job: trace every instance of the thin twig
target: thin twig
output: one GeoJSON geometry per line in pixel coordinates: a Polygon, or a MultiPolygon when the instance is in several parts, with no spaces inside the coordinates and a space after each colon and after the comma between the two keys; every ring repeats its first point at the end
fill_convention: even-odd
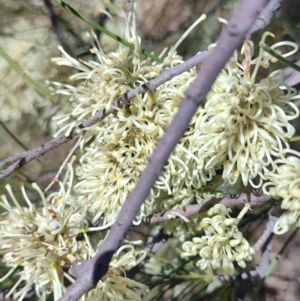
{"type": "Polygon", "coordinates": [[[195,214],[206,212],[209,209],[216,204],[222,204],[228,208],[231,208],[248,203],[252,206],[257,206],[262,204],[270,200],[269,196],[263,194],[258,196],[253,194],[251,194],[249,199],[249,194],[243,193],[235,197],[225,197],[221,199],[214,198],[206,202],[198,204],[185,206],[184,208],[176,209],[154,214],[143,219],[143,224],[155,224],[170,220],[170,216],[174,215],[175,212],[178,216],[182,216],[187,217],[191,216],[195,214]]]}
{"type": "MultiPolygon", "coordinates": [[[[115,40],[130,48],[134,50],[135,48],[134,44],[133,44],[119,36],[108,30],[107,28],[103,27],[99,24],[98,24],[91,19],[76,10],[71,6],[65,2],[61,0],[53,0],[60,5],[65,9],[70,12],[78,18],[82,20],[86,23],[93,27],[95,29],[100,31],[115,40]]],[[[149,52],[143,49],[141,49],[141,51],[144,55],[153,60],[161,64],[163,60],[152,53],[149,52]]]]}
{"type": "Polygon", "coordinates": [[[275,207],[269,215],[269,219],[267,223],[264,231],[257,241],[253,246],[253,248],[256,252],[261,251],[262,251],[262,255],[258,265],[257,264],[256,270],[259,276],[262,277],[264,276],[269,266],[270,257],[270,253],[272,249],[272,239],[274,235],[273,231],[276,223],[279,217],[283,212],[283,210],[279,207],[275,207]]]}
{"type": "MultiPolygon", "coordinates": [[[[13,140],[24,149],[28,151],[28,147],[10,130],[5,124],[5,123],[0,120],[0,125],[13,140]]],[[[11,157],[8,158],[0,162],[0,167],[4,166],[9,163],[15,162],[18,159],[11,157]]],[[[43,164],[43,163],[40,159],[39,161],[38,159],[39,163],[43,164]]]]}
{"type": "Polygon", "coordinates": [[[269,266],[270,260],[270,254],[272,250],[273,245],[272,244],[272,236],[273,236],[272,234],[270,238],[267,242],[267,244],[264,251],[263,251],[259,264],[256,268],[256,270],[259,276],[262,277],[264,276],[269,266]]]}
{"type": "Polygon", "coordinates": [[[30,153],[31,151],[30,149],[29,151],[21,153],[14,156],[7,157],[7,158],[1,161],[0,162],[0,167],[3,167],[8,164],[11,164],[19,160],[24,157],[24,154],[26,153],[30,153]]]}
{"type": "Polygon", "coordinates": [[[204,99],[219,73],[223,68],[235,49],[239,46],[252,25],[267,2],[267,0],[244,0],[240,5],[231,18],[227,26],[223,32],[216,46],[205,61],[197,77],[188,89],[184,98],[174,119],[149,159],[149,162],[132,193],[126,200],[117,218],[104,242],[98,247],[97,252],[93,258],[89,260],[75,264],[70,268],[69,273],[77,279],[67,290],[64,296],[59,299],[60,301],[77,300],[86,292],[95,286],[107,271],[113,254],[118,248],[137,213],[143,203],[147,197],[153,185],[162,172],[164,166],[173,150],[188,126],[192,117],[204,99]]]}
{"type": "Polygon", "coordinates": [[[270,240],[271,240],[274,233],[273,232],[274,227],[278,219],[278,217],[271,214],[269,215],[269,219],[266,225],[266,227],[263,233],[252,247],[256,252],[259,251],[263,251],[270,240]]]}
{"type": "Polygon", "coordinates": [[[65,41],[63,34],[59,25],[57,16],[54,11],[54,8],[50,0],[44,0],[44,3],[48,11],[48,15],[51,21],[52,27],[55,34],[59,42],[64,49],[69,55],[73,56],[73,54],[70,48],[65,41]]]}
{"type": "Polygon", "coordinates": [[[58,178],[59,180],[59,175],[60,175],[63,169],[69,161],[71,157],[80,144],[82,140],[82,135],[81,135],[76,143],[72,149],[69,153],[60,167],[57,173],[48,186],[46,187],[45,192],[47,192],[57,180],[58,178]]]}
{"type": "MultiPolygon", "coordinates": [[[[14,161],[14,163],[0,172],[0,179],[6,178],[19,169],[33,160],[40,157],[50,151],[70,141],[85,129],[92,126],[102,120],[108,115],[116,111],[115,109],[111,109],[105,113],[105,110],[98,111],[95,115],[93,119],[88,119],[72,130],[71,134],[67,137],[63,134],[47,142],[43,145],[34,149],[24,152],[23,153],[9,158],[3,161],[8,162],[14,161]],[[10,161],[6,160],[10,159],[10,161]]],[[[208,51],[204,51],[196,55],[185,62],[173,68],[164,70],[159,76],[143,84],[135,89],[131,92],[127,92],[121,96],[118,100],[114,102],[112,107],[120,107],[138,95],[150,91],[154,91],[158,87],[164,83],[201,63],[205,60],[208,54],[208,51]]]]}
{"type": "Polygon", "coordinates": [[[28,148],[19,138],[15,136],[13,132],[5,125],[5,123],[0,120],[0,126],[2,126],[2,127],[9,136],[19,145],[23,148],[23,149],[28,150],[28,148]]]}
{"type": "Polygon", "coordinates": [[[249,34],[247,35],[248,39],[254,33],[264,28],[271,22],[272,18],[276,11],[280,9],[281,4],[282,0],[270,0],[269,2],[259,15],[255,22],[252,26],[250,30],[249,29],[249,34]]]}

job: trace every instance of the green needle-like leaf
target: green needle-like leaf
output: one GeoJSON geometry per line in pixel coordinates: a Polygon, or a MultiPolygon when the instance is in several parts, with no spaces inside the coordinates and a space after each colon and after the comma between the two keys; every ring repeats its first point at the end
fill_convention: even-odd
{"type": "Polygon", "coordinates": [[[51,100],[53,100],[53,96],[50,91],[46,86],[44,86],[35,80],[25,73],[24,72],[21,66],[8,55],[2,47],[0,47],[0,56],[1,56],[6,60],[10,67],[18,73],[18,74],[22,75],[27,84],[33,87],[38,93],[47,98],[51,100]]]}
{"type": "Polygon", "coordinates": [[[286,59],[277,52],[272,49],[264,43],[262,42],[260,42],[260,47],[261,47],[270,54],[277,59],[277,60],[299,72],[300,72],[300,67],[297,65],[286,59]]]}
{"type": "MultiPolygon", "coordinates": [[[[56,2],[62,6],[62,7],[71,12],[71,13],[79,18],[89,25],[105,34],[115,40],[132,49],[134,49],[134,45],[125,40],[119,36],[115,34],[98,24],[89,18],[85,16],[77,11],[72,7],[63,1],[61,0],[55,0],[55,2],[56,2]]],[[[146,56],[158,62],[158,63],[162,63],[164,61],[155,55],[142,49],[142,53],[146,56]]]]}

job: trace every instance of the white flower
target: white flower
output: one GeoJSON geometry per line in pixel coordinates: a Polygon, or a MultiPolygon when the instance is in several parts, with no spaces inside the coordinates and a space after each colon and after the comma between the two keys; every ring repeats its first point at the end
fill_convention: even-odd
{"type": "MultiPolygon", "coordinates": [[[[100,223],[102,228],[107,228],[113,223],[127,196],[133,189],[141,173],[145,167],[149,156],[173,118],[182,99],[185,91],[195,77],[196,72],[194,68],[164,83],[154,91],[147,91],[142,96],[138,95],[128,103],[119,108],[96,125],[86,130],[85,141],[92,137],[92,143],[86,148],[76,172],[79,178],[79,182],[75,187],[78,197],[78,204],[87,198],[88,216],[92,224],[96,222],[100,223]]],[[[145,57],[141,48],[141,38],[136,34],[135,17],[132,13],[128,16],[124,39],[134,44],[134,49],[129,48],[121,43],[116,51],[105,54],[95,38],[95,44],[91,52],[96,55],[97,61],[86,62],[72,58],[60,48],[65,58],[54,58],[57,64],[70,66],[80,70],[69,79],[74,82],[78,80],[78,85],[62,85],[58,83],[54,83],[57,87],[56,93],[67,95],[73,107],[72,113],[56,117],[59,123],[66,123],[59,131],[67,131],[66,136],[70,133],[71,129],[87,118],[93,118],[97,111],[111,109],[114,101],[124,93],[158,76],[162,70],[183,63],[182,59],[176,52],[176,48],[190,30],[185,34],[169,52],[162,63],[155,62],[145,57]]],[[[183,169],[188,173],[187,178],[197,178],[180,156],[189,152],[182,146],[170,159],[163,176],[158,180],[148,199],[144,204],[134,222],[139,224],[143,217],[153,213],[153,203],[164,193],[175,195],[182,188],[182,184],[175,185],[186,180],[179,172],[183,169]]],[[[199,177],[193,181],[200,187],[203,180],[199,177]]],[[[202,16],[193,26],[200,22],[204,18],[202,16]]]]}
{"type": "Polygon", "coordinates": [[[277,221],[274,228],[274,233],[278,234],[282,234],[288,231],[295,224],[300,227],[300,166],[300,153],[293,150],[288,150],[284,152],[285,156],[281,159],[274,160],[274,170],[267,173],[266,176],[268,180],[263,187],[265,193],[276,199],[281,200],[280,206],[283,209],[288,211],[280,217],[277,221]],[[290,156],[286,156],[288,152],[290,156]]]}
{"type": "MultiPolygon", "coordinates": [[[[0,280],[2,281],[8,277],[17,267],[22,267],[19,279],[10,291],[6,296],[8,298],[23,281],[27,284],[14,295],[14,298],[23,299],[31,285],[35,285],[36,292],[43,301],[49,293],[53,292],[55,301],[61,296],[65,290],[63,278],[67,276],[65,270],[69,268],[74,260],[84,260],[90,258],[94,252],[85,233],[88,225],[85,219],[85,208],[84,204],[80,207],[68,206],[68,202],[71,202],[70,189],[65,190],[63,184],[59,181],[60,191],[51,195],[47,199],[41,190],[36,184],[32,184],[33,188],[37,190],[42,201],[43,207],[36,208],[35,204],[31,203],[23,186],[22,193],[25,201],[29,207],[21,207],[15,197],[10,186],[6,186],[8,192],[15,206],[10,205],[5,196],[2,196],[2,201],[0,205],[7,211],[0,221],[0,236],[1,242],[0,251],[3,255],[3,261],[12,269],[0,280]],[[83,233],[83,240],[79,240],[77,237],[79,233],[83,233]]],[[[68,164],[69,170],[67,173],[68,189],[72,186],[72,179],[73,175],[71,163],[68,164]]]]}
{"type": "Polygon", "coordinates": [[[85,300],[89,301],[100,300],[120,301],[127,300],[137,301],[142,300],[142,296],[145,292],[147,290],[147,286],[137,281],[130,279],[126,277],[126,271],[137,265],[142,261],[143,261],[146,255],[146,251],[135,251],[133,245],[124,245],[115,253],[109,267],[109,269],[104,277],[100,280],[95,288],[87,293],[87,296],[85,300]]]}
{"type": "Polygon", "coordinates": [[[207,214],[212,217],[204,217],[199,224],[198,229],[204,230],[205,234],[201,237],[194,237],[192,241],[186,241],[183,245],[183,250],[182,257],[199,255],[201,258],[196,264],[200,269],[209,271],[221,269],[222,273],[228,275],[233,275],[235,271],[234,263],[237,263],[240,267],[245,268],[246,266],[246,261],[252,260],[252,255],[254,254],[254,250],[249,245],[249,244],[237,227],[239,220],[238,218],[231,218],[229,215],[229,211],[224,205],[218,204],[208,210],[207,214]]]}
{"type": "MultiPolygon", "coordinates": [[[[23,269],[19,272],[19,279],[6,296],[7,298],[11,295],[18,300],[22,300],[32,285],[34,285],[39,300],[45,300],[50,293],[54,293],[54,300],[58,300],[65,291],[65,279],[74,283],[74,279],[66,272],[75,260],[81,261],[93,257],[95,252],[86,232],[95,229],[89,228],[85,219],[86,211],[85,203],[77,207],[67,205],[74,203],[70,191],[73,176],[72,165],[73,160],[68,165],[69,169],[64,182],[69,189],[65,190],[63,183],[59,182],[60,191],[52,194],[47,198],[35,183],[32,187],[37,190],[44,206],[37,208],[29,200],[23,186],[22,193],[28,207],[21,207],[12,192],[11,187],[7,186],[8,192],[14,204],[14,208],[9,203],[4,195],[0,204],[7,212],[0,220],[0,237],[1,241],[0,252],[3,256],[3,260],[11,269],[0,281],[4,280],[12,274],[18,266],[23,269]],[[25,281],[25,286],[15,292],[19,285],[25,281]]],[[[126,271],[139,264],[146,257],[146,251],[136,251],[132,245],[127,244],[119,248],[110,263],[108,271],[99,283],[96,288],[89,292],[87,299],[83,298],[82,300],[95,300],[96,296],[101,296],[101,300],[123,300],[121,296],[127,300],[140,300],[147,287],[140,283],[126,277],[126,271]]]]}
{"type": "MultiPolygon", "coordinates": [[[[257,71],[260,66],[267,67],[271,58],[262,48],[257,59],[251,59],[253,49],[247,40],[244,45],[243,52],[245,58],[242,64],[238,62],[237,53],[232,57],[218,77],[207,97],[204,108],[199,110],[194,119],[194,127],[190,130],[191,134],[184,138],[189,144],[186,148],[196,156],[195,164],[201,170],[223,169],[223,179],[233,185],[240,176],[244,185],[249,183],[253,186],[261,186],[263,176],[269,165],[273,165],[272,156],[280,157],[285,149],[290,148],[287,139],[294,135],[295,129],[289,122],[299,116],[299,110],[292,101],[300,97],[296,90],[285,85],[281,71],[275,71],[266,78],[258,82],[256,78],[257,71]],[[259,175],[261,180],[259,184],[255,185],[252,181],[259,175]],[[250,71],[251,65],[256,65],[251,75],[250,71]],[[279,72],[281,76],[279,80],[274,78],[279,72]]],[[[293,51],[283,56],[293,53],[298,49],[296,44],[285,42],[294,47],[293,51]]],[[[262,38],[263,42],[270,33],[265,33],[262,38]]],[[[272,46],[273,49],[281,45],[281,43],[272,46]]]]}

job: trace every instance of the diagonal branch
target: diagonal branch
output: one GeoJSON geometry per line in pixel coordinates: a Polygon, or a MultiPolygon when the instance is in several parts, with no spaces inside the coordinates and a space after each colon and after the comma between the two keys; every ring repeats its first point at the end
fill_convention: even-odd
{"type": "Polygon", "coordinates": [[[234,51],[240,44],[263,8],[266,4],[268,0],[244,0],[240,5],[231,18],[226,28],[222,34],[216,46],[205,61],[197,77],[188,90],[174,119],[149,159],[149,163],[142,174],[135,188],[126,200],[117,218],[104,242],[99,246],[96,254],[92,259],[73,265],[69,271],[77,280],[68,289],[63,297],[59,299],[60,301],[77,300],[86,292],[95,286],[100,279],[104,276],[107,270],[113,254],[118,248],[137,213],[140,207],[147,197],[153,185],[162,172],[163,168],[167,161],[171,153],[187,128],[192,117],[204,99],[207,93],[218,75],[234,51]]]}
{"type": "Polygon", "coordinates": [[[252,35],[255,32],[260,30],[264,28],[271,22],[272,18],[276,11],[280,9],[281,4],[282,0],[270,0],[269,2],[259,15],[255,22],[252,26],[249,32],[248,37],[252,35]]]}
{"type": "MultiPolygon", "coordinates": [[[[116,109],[111,109],[106,112],[103,110],[97,112],[93,119],[88,119],[72,130],[71,134],[67,137],[63,134],[47,142],[41,146],[36,148],[8,158],[0,163],[0,166],[9,163],[14,163],[0,172],[0,180],[9,176],[16,171],[33,160],[38,158],[50,151],[70,141],[85,129],[94,125],[105,118],[109,114],[113,113],[116,109]]],[[[164,83],[201,63],[205,60],[208,54],[208,51],[204,51],[196,55],[185,62],[173,68],[164,70],[159,76],[141,85],[131,92],[127,92],[116,101],[113,103],[113,107],[119,107],[131,100],[138,94],[144,93],[148,91],[154,91],[158,87],[164,83]]]]}
{"type": "Polygon", "coordinates": [[[279,207],[275,207],[269,215],[269,218],[264,231],[257,241],[253,246],[253,248],[256,252],[261,251],[262,253],[261,258],[257,267],[256,268],[257,273],[260,277],[264,277],[264,276],[266,272],[269,267],[270,259],[270,253],[272,249],[272,239],[274,235],[273,231],[276,223],[279,217],[283,212],[285,210],[283,210],[279,207]]]}
{"type": "Polygon", "coordinates": [[[170,216],[174,215],[175,212],[179,216],[189,217],[195,214],[206,212],[209,209],[216,204],[222,204],[228,208],[231,208],[248,203],[252,206],[257,206],[269,201],[270,200],[270,196],[263,194],[259,195],[251,194],[249,197],[249,194],[243,193],[235,197],[230,197],[228,196],[221,199],[213,198],[206,202],[198,204],[185,206],[184,208],[181,208],[158,213],[148,216],[143,219],[143,224],[155,224],[163,222],[170,220],[170,216]]]}
{"type": "Polygon", "coordinates": [[[54,32],[60,44],[69,55],[73,56],[73,54],[70,48],[67,44],[65,40],[62,32],[58,22],[57,16],[54,10],[54,8],[51,2],[51,0],[44,0],[44,3],[48,11],[48,15],[51,21],[51,24],[54,32]]]}
{"type": "Polygon", "coordinates": [[[266,227],[263,233],[259,238],[255,244],[254,243],[253,248],[256,252],[260,251],[264,251],[264,250],[269,243],[272,238],[274,234],[273,231],[275,225],[278,219],[278,217],[274,215],[270,214],[269,217],[269,219],[266,225],[266,227]]]}

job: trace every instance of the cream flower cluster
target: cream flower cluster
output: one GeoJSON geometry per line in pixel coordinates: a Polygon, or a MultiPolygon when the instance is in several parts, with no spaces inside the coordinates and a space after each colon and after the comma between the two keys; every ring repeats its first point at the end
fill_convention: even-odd
{"type": "MultiPolygon", "coordinates": [[[[97,111],[115,109],[105,119],[92,127],[85,130],[84,153],[76,170],[79,181],[74,187],[77,195],[75,207],[86,201],[87,221],[98,225],[97,229],[107,229],[113,224],[126,198],[132,191],[152,152],[176,113],[185,91],[195,77],[196,72],[195,68],[172,79],[155,90],[139,95],[121,107],[114,107],[113,103],[123,94],[159,75],[162,70],[183,62],[182,58],[176,54],[176,48],[181,40],[172,48],[160,64],[145,57],[141,47],[141,39],[136,33],[134,13],[128,15],[124,39],[134,44],[134,50],[120,44],[118,50],[108,53],[104,53],[96,38],[91,52],[95,55],[96,61],[76,60],[60,49],[65,57],[52,60],[58,64],[70,66],[80,71],[70,78],[74,85],[63,85],[55,82],[56,93],[66,95],[72,107],[71,113],[56,117],[58,124],[64,124],[58,132],[66,131],[67,137],[73,128],[88,118],[94,118],[97,111]]],[[[261,81],[256,80],[259,67],[268,68],[272,58],[260,47],[258,58],[253,58],[254,46],[246,39],[242,51],[243,62],[236,51],[220,74],[208,95],[204,105],[193,118],[187,131],[170,158],[161,176],[135,219],[134,224],[139,224],[145,216],[164,210],[169,210],[204,201],[206,191],[210,192],[210,182],[216,179],[216,171],[221,169],[223,182],[219,186],[225,187],[237,185],[238,181],[246,185],[250,184],[254,187],[260,187],[270,167],[275,170],[274,158],[281,158],[285,150],[289,148],[288,139],[294,135],[295,129],[289,122],[299,116],[299,110],[292,101],[300,97],[295,90],[285,85],[281,71],[275,71],[261,81]],[[257,184],[253,183],[258,176],[261,181],[257,184]]],[[[232,275],[235,271],[234,262],[244,269],[254,252],[237,227],[239,220],[230,218],[228,209],[219,205],[209,211],[210,216],[199,221],[199,216],[193,220],[205,231],[205,236],[184,244],[185,255],[200,255],[202,259],[197,262],[201,269],[220,270],[226,274],[232,275]]],[[[182,221],[172,220],[164,225],[168,233],[178,232],[183,240],[185,232],[194,228],[194,223],[186,224],[182,221]]],[[[297,46],[292,43],[285,43],[294,48],[285,57],[297,51],[297,46]]],[[[276,43],[271,49],[277,49],[283,43],[276,43]]],[[[262,38],[263,42],[270,33],[265,33],[262,38]]]]}
{"type": "Polygon", "coordinates": [[[109,301],[120,300],[125,300],[140,301],[147,290],[147,286],[143,284],[132,279],[126,278],[126,271],[137,265],[146,258],[146,251],[136,251],[132,245],[124,245],[115,253],[112,260],[108,271],[104,277],[100,280],[95,288],[87,293],[86,301],[102,300],[109,301]]]}
{"type": "MultiPolygon", "coordinates": [[[[79,81],[79,84],[71,85],[65,85],[57,82],[53,82],[55,93],[68,96],[69,100],[73,107],[72,113],[54,117],[58,124],[67,123],[60,128],[58,133],[66,130],[66,137],[72,128],[88,118],[93,118],[96,112],[102,110],[108,110],[112,108],[112,103],[120,97],[124,93],[131,90],[153,78],[157,77],[164,68],[172,67],[182,63],[182,58],[176,54],[175,48],[172,48],[162,63],[158,63],[150,59],[145,57],[141,48],[141,38],[137,35],[136,30],[135,17],[134,13],[130,13],[126,21],[126,28],[124,36],[125,40],[133,44],[134,50],[120,43],[118,48],[115,52],[104,53],[94,33],[92,33],[95,41],[93,47],[90,51],[97,59],[97,61],[92,60],[88,61],[74,59],[64,51],[63,47],[58,47],[64,57],[54,58],[51,60],[57,64],[72,67],[80,71],[69,78],[70,82],[74,82],[79,81]]],[[[173,115],[169,116],[168,108],[174,110],[178,104],[178,97],[181,101],[182,95],[180,87],[185,84],[195,75],[195,71],[191,73],[187,72],[175,78],[174,83],[167,83],[164,89],[161,88],[154,96],[151,92],[146,93],[142,101],[140,97],[132,105],[127,106],[123,119],[127,117],[129,113],[137,116],[140,121],[144,121],[148,118],[156,120],[160,126],[168,122],[173,115]],[[160,110],[154,119],[155,114],[150,110],[157,100],[160,105],[160,110]],[[170,96],[175,97],[174,101],[170,103],[170,96]],[[174,89],[175,86],[180,89],[174,89]]],[[[198,23],[204,19],[203,17],[198,19],[198,23]]],[[[159,57],[163,56],[164,51],[159,57]]]]}
{"type": "Polygon", "coordinates": [[[69,185],[66,191],[63,184],[59,181],[60,191],[51,195],[46,199],[45,195],[36,184],[32,184],[33,188],[37,190],[43,205],[42,207],[36,207],[29,199],[23,186],[22,193],[25,201],[29,207],[21,207],[15,197],[10,186],[6,186],[8,192],[15,206],[11,206],[5,196],[2,196],[2,201],[0,204],[7,212],[2,216],[0,223],[0,236],[1,242],[0,253],[4,254],[3,261],[12,269],[0,280],[7,278],[18,267],[22,267],[19,279],[9,292],[6,297],[12,294],[23,281],[26,285],[13,296],[21,301],[30,287],[34,284],[37,294],[41,300],[45,300],[49,293],[53,292],[56,301],[65,290],[63,278],[67,276],[64,270],[70,267],[73,261],[78,260],[84,260],[90,258],[93,252],[85,232],[88,226],[85,217],[85,211],[84,206],[77,208],[67,205],[71,200],[70,191],[72,183],[73,171],[69,162],[69,185]],[[84,240],[77,240],[78,233],[83,233],[84,240]]]}
{"type": "MultiPolygon", "coordinates": [[[[49,294],[53,292],[54,300],[58,300],[65,291],[65,279],[74,283],[74,279],[66,272],[75,260],[85,260],[91,258],[95,253],[88,236],[87,232],[94,229],[89,228],[85,217],[87,208],[85,204],[77,207],[71,205],[74,201],[70,193],[72,187],[73,173],[72,162],[68,164],[68,169],[64,183],[59,181],[60,190],[46,198],[44,194],[36,184],[31,185],[37,191],[42,202],[42,207],[36,207],[29,199],[23,186],[22,193],[28,207],[21,207],[15,197],[10,186],[5,186],[13,202],[13,207],[3,194],[0,204],[6,211],[0,218],[0,237],[1,241],[0,252],[3,256],[2,260],[7,266],[11,267],[9,271],[0,281],[7,279],[17,268],[21,268],[18,280],[5,297],[13,296],[15,300],[22,300],[33,284],[39,300],[46,300],[49,294]],[[63,186],[67,184],[67,190],[63,186]],[[17,288],[23,285],[22,289],[17,288]]],[[[141,300],[141,296],[146,291],[146,286],[133,280],[126,278],[125,271],[139,264],[146,256],[146,251],[136,251],[132,245],[123,245],[114,255],[107,273],[93,290],[88,293],[88,299],[81,300],[95,300],[95,296],[100,296],[105,300],[123,300],[121,296],[126,296],[126,300],[141,300]]]]}
{"type": "MultiPolygon", "coordinates": [[[[153,150],[174,116],[186,90],[195,76],[196,72],[194,68],[189,71],[173,78],[153,91],[149,91],[137,96],[127,104],[115,109],[114,113],[108,115],[103,121],[91,128],[87,129],[85,140],[93,137],[91,142],[85,149],[76,172],[79,178],[79,183],[74,187],[78,194],[78,205],[87,197],[88,203],[88,216],[92,224],[99,221],[103,228],[107,228],[113,223],[127,196],[133,189],[139,176],[145,167],[149,156],[153,150]]],[[[163,69],[172,67],[183,62],[181,57],[176,54],[176,48],[184,37],[182,37],[159,64],[145,57],[141,48],[141,39],[136,33],[135,18],[134,14],[129,14],[124,39],[135,45],[133,50],[121,44],[116,51],[105,54],[102,50],[95,36],[95,44],[91,52],[96,56],[97,61],[78,61],[68,55],[61,49],[65,57],[52,60],[60,65],[72,66],[80,71],[71,77],[70,81],[79,81],[78,85],[62,85],[58,83],[54,83],[57,87],[56,93],[67,95],[73,107],[71,114],[57,117],[58,123],[66,123],[58,132],[65,131],[67,136],[73,127],[87,118],[92,118],[98,110],[110,110],[114,101],[123,94],[157,76],[163,69]]],[[[136,219],[135,223],[139,223],[143,217],[153,213],[154,203],[162,194],[175,195],[182,189],[182,177],[181,170],[188,170],[187,164],[180,157],[184,153],[189,152],[182,146],[170,160],[163,176],[159,179],[136,219]]],[[[189,178],[197,175],[189,171],[189,178]]],[[[205,18],[200,17],[194,26],[205,18]]],[[[197,185],[202,186],[202,182],[197,185]]]]}
{"type": "MultiPolygon", "coordinates": [[[[258,83],[255,78],[259,67],[268,67],[271,57],[261,48],[258,58],[252,59],[253,46],[249,41],[245,41],[242,53],[244,61],[240,63],[236,52],[222,71],[208,95],[204,107],[199,109],[191,122],[185,135],[171,156],[163,174],[157,182],[136,218],[135,223],[140,223],[143,217],[161,210],[168,210],[189,204],[202,202],[204,198],[196,196],[195,191],[200,190],[215,177],[217,169],[221,169],[223,180],[230,185],[234,185],[240,177],[245,186],[250,182],[253,186],[261,187],[263,176],[269,165],[273,163],[273,156],[280,157],[284,149],[290,148],[286,140],[296,132],[289,121],[299,116],[299,110],[291,100],[298,98],[295,90],[284,85],[283,78],[275,79],[280,71],[276,71],[258,83]],[[261,181],[256,185],[252,182],[258,175],[261,181]],[[255,70],[249,72],[253,64],[255,70]]],[[[147,164],[147,160],[172,119],[183,97],[184,92],[195,77],[195,68],[175,77],[155,90],[139,95],[107,117],[98,124],[88,129],[85,135],[86,140],[92,137],[92,141],[86,148],[76,172],[80,181],[75,187],[78,194],[78,205],[87,198],[88,202],[88,218],[92,224],[97,223],[103,228],[109,227],[114,221],[126,198],[132,191],[139,176],[147,164]]],[[[80,83],[73,86],[54,83],[57,87],[56,93],[67,95],[73,107],[72,113],[56,117],[59,124],[66,123],[60,130],[69,134],[72,128],[87,118],[93,118],[97,111],[111,109],[113,103],[119,96],[152,78],[158,76],[163,69],[183,62],[181,57],[175,51],[179,41],[160,64],[144,58],[140,37],[136,34],[134,13],[128,15],[124,38],[135,46],[133,50],[120,43],[118,50],[105,54],[95,36],[95,44],[91,52],[97,57],[97,61],[83,61],[72,58],[61,49],[65,57],[53,59],[57,64],[70,66],[80,70],[69,79],[80,83]]],[[[293,43],[287,43],[295,48],[284,56],[294,53],[298,49],[293,43]]],[[[263,43],[267,36],[273,34],[265,33],[262,39],[263,43]]],[[[282,44],[276,44],[271,47],[275,49],[282,44]]]]}
{"type": "Polygon", "coordinates": [[[281,159],[277,159],[274,163],[275,170],[271,171],[267,174],[268,182],[263,185],[264,192],[268,194],[275,199],[281,200],[280,205],[282,209],[287,210],[287,212],[281,216],[276,223],[274,229],[274,233],[278,234],[282,234],[288,231],[293,225],[297,225],[297,227],[300,227],[300,177],[300,153],[292,150],[286,151],[291,154],[281,159]]]}
{"type": "MultiPolygon", "coordinates": [[[[95,137],[93,143],[86,148],[77,171],[80,181],[75,187],[76,191],[80,194],[79,201],[87,195],[89,202],[89,213],[93,215],[92,223],[98,220],[100,216],[104,216],[103,225],[114,221],[118,212],[127,196],[133,189],[138,178],[147,164],[148,159],[172,118],[187,86],[194,75],[194,72],[188,72],[180,78],[174,79],[158,88],[154,93],[145,93],[143,98],[138,96],[127,105],[122,106],[117,113],[110,115],[94,129],[95,137]]],[[[173,193],[169,181],[171,171],[167,168],[165,177],[161,177],[148,199],[141,209],[140,214],[136,219],[138,223],[143,216],[151,214],[153,210],[153,202],[160,196],[161,192],[173,193]]],[[[170,165],[174,166],[177,162],[171,158],[170,165]]]]}
{"type": "MultiPolygon", "coordinates": [[[[195,124],[183,140],[190,145],[186,146],[193,155],[192,159],[195,169],[211,171],[213,169],[223,169],[223,179],[231,184],[235,183],[240,176],[243,184],[261,187],[263,174],[267,171],[267,167],[273,164],[273,156],[280,157],[285,149],[289,148],[287,139],[293,136],[295,129],[289,122],[299,116],[299,110],[292,101],[300,97],[295,89],[289,87],[284,84],[282,72],[278,70],[272,73],[266,78],[260,81],[256,81],[257,72],[259,67],[268,68],[271,56],[261,48],[259,55],[256,59],[252,59],[253,47],[249,41],[245,41],[242,53],[245,60],[239,64],[237,52],[229,61],[217,79],[207,96],[204,108],[199,110],[194,119],[195,124]],[[259,175],[261,180],[256,186],[252,181],[259,175]],[[253,72],[250,72],[251,65],[255,65],[253,72]]],[[[296,44],[287,42],[286,44],[295,48],[290,52],[282,56],[287,56],[296,52],[298,48],[296,44]]],[[[272,46],[271,49],[276,49],[284,43],[279,43],[272,46]]],[[[261,42],[264,42],[266,37],[271,34],[267,32],[263,36],[261,42]]]]}
{"type": "Polygon", "coordinates": [[[207,211],[209,217],[203,218],[199,225],[199,229],[203,230],[206,234],[201,237],[194,237],[192,241],[188,241],[183,244],[183,250],[182,257],[199,255],[201,258],[196,264],[200,269],[209,271],[216,270],[227,275],[233,275],[235,271],[234,263],[237,263],[240,267],[245,268],[246,266],[246,261],[251,261],[254,251],[238,229],[237,225],[239,221],[239,218],[231,218],[229,214],[230,211],[224,205],[218,204],[207,211]]]}

